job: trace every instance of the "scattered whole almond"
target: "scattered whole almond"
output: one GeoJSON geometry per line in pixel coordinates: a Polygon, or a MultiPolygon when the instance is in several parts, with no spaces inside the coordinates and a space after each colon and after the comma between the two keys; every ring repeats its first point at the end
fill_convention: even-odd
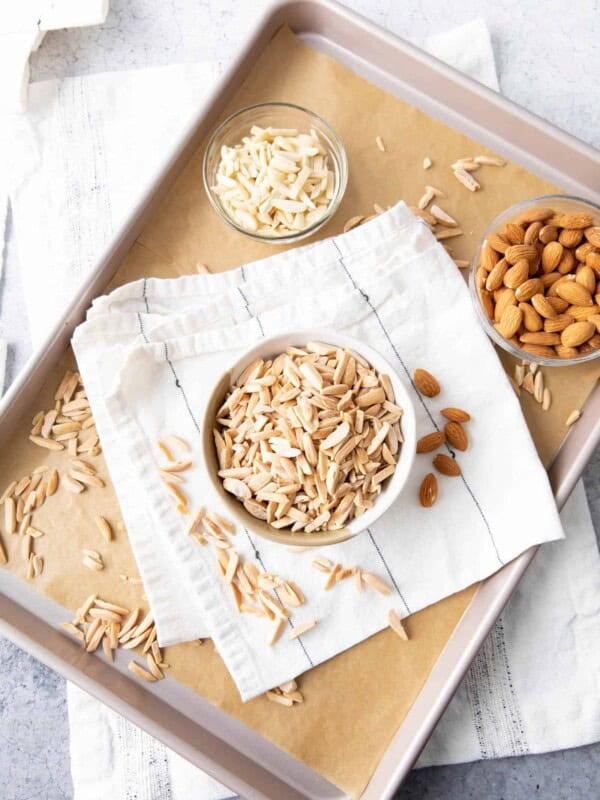
{"type": "Polygon", "coordinates": [[[444,453],[438,453],[433,460],[433,465],[437,471],[446,476],[450,477],[461,476],[461,469],[457,461],[450,456],[444,453]]]}
{"type": "Polygon", "coordinates": [[[461,451],[467,450],[468,446],[468,437],[465,429],[460,422],[451,421],[446,424],[445,429],[446,438],[450,446],[461,451]]]}
{"type": "Polygon", "coordinates": [[[431,452],[439,448],[445,441],[445,434],[440,431],[435,431],[420,438],[417,443],[416,452],[419,454],[431,452]]]}
{"type": "Polygon", "coordinates": [[[413,379],[417,390],[423,395],[429,397],[435,397],[440,393],[441,389],[440,385],[436,378],[428,371],[420,368],[414,370],[413,379]]]}
{"type": "Polygon", "coordinates": [[[593,217],[586,212],[557,213],[551,208],[535,207],[522,212],[518,218],[507,223],[504,228],[489,235],[480,252],[475,284],[483,312],[503,338],[530,355],[551,359],[574,358],[600,349],[600,339],[594,318],[600,314],[600,226],[594,225],[593,217]]]}
{"type": "Polygon", "coordinates": [[[425,508],[429,508],[433,506],[437,499],[438,493],[438,484],[437,479],[433,473],[428,473],[422,481],[419,493],[420,504],[425,508]]]}

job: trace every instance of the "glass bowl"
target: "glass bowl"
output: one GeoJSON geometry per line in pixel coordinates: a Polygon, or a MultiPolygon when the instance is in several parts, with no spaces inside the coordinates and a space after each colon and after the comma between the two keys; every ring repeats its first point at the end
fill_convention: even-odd
{"type": "Polygon", "coordinates": [[[536,207],[548,207],[559,213],[585,212],[592,215],[595,225],[600,225],[600,207],[594,203],[578,197],[566,195],[551,194],[529,198],[510,207],[497,216],[486,229],[477,247],[471,263],[469,277],[469,286],[473,303],[480,322],[491,339],[500,347],[515,357],[542,365],[561,367],[587,362],[600,357],[600,348],[573,358],[547,357],[530,353],[516,346],[502,336],[484,313],[476,285],[476,273],[479,266],[482,249],[488,237],[493,233],[502,231],[506,223],[515,221],[523,212],[536,207]]]}
{"type": "Polygon", "coordinates": [[[307,238],[323,227],[333,217],[341,202],[347,185],[348,173],[348,164],[345,150],[339,138],[329,125],[321,117],[306,109],[290,103],[276,102],[256,104],[242,109],[233,114],[217,127],[210,139],[205,150],[203,162],[203,179],[206,192],[213,208],[226,223],[241,233],[255,240],[277,245],[287,244],[307,238]],[[253,232],[240,225],[230,215],[212,188],[215,184],[218,167],[221,160],[221,147],[237,145],[247,135],[254,124],[263,127],[295,128],[301,132],[316,131],[328,155],[329,165],[334,175],[333,196],[323,217],[307,228],[279,236],[269,236],[253,232]]]}

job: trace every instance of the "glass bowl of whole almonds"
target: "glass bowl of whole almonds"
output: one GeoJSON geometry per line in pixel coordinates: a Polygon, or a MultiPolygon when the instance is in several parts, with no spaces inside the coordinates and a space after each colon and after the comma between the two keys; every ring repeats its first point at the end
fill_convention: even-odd
{"type": "Polygon", "coordinates": [[[325,225],[337,211],[345,192],[348,176],[347,157],[342,142],[325,120],[307,109],[288,103],[274,102],[257,104],[240,110],[228,117],[213,133],[206,147],[203,163],[204,186],[213,209],[230,226],[253,239],[273,244],[287,244],[301,240],[313,234],[325,225]]]}
{"type": "Polygon", "coordinates": [[[548,366],[568,366],[600,357],[600,207],[585,199],[564,195],[547,195],[527,199],[502,212],[486,230],[472,262],[469,283],[475,308],[486,331],[496,344],[516,357],[548,366]]]}

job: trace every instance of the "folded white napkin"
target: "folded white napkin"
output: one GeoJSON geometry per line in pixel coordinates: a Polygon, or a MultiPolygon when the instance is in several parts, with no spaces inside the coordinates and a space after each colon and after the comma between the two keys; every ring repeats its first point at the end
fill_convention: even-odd
{"type": "Polygon", "coordinates": [[[385,627],[389,607],[406,616],[489,575],[531,545],[563,536],[545,471],[539,461],[517,401],[499,361],[474,312],[466,285],[451,259],[426,227],[401,203],[372,222],[343,235],[271,257],[225,274],[137,281],[95,301],[86,322],[77,329],[73,343],[133,547],[156,620],[159,642],[167,645],[209,632],[245,699],[297,675],[385,627]],[[401,498],[370,529],[346,543],[318,551],[327,558],[377,574],[394,588],[390,597],[359,594],[349,580],[330,592],[321,591],[323,577],[310,566],[314,553],[295,554],[276,544],[260,541],[240,529],[234,547],[244,559],[297,583],[309,600],[292,616],[290,627],[316,617],[319,626],[295,640],[268,647],[265,621],[235,612],[229,588],[216,577],[213,554],[185,535],[185,525],[158,473],[156,440],[170,432],[191,441],[194,464],[186,486],[192,511],[201,505],[222,511],[198,458],[204,404],[225,363],[262,337],[309,327],[341,329],[372,346],[389,359],[413,394],[419,436],[441,426],[440,409],[450,404],[468,408],[474,419],[469,425],[470,448],[459,457],[463,472],[461,479],[440,481],[440,499],[432,509],[423,509],[417,500],[420,481],[431,468],[431,456],[419,457],[401,498]],[[418,366],[432,370],[444,388],[438,398],[424,398],[414,388],[411,375],[418,366]]]}

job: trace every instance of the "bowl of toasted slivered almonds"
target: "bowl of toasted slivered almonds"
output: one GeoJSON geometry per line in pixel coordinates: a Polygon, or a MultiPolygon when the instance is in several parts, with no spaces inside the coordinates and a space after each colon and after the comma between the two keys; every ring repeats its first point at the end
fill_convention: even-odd
{"type": "Polygon", "coordinates": [[[327,223],[339,207],[347,185],[348,171],[347,157],[342,142],[325,120],[307,109],[288,103],[274,102],[257,104],[237,111],[220,124],[208,141],[203,158],[203,181],[211,205],[220,217],[239,232],[257,240],[272,244],[285,244],[298,241],[312,235],[327,223]]]}
{"type": "Polygon", "coordinates": [[[207,402],[203,416],[202,445],[205,467],[217,494],[231,516],[242,526],[260,536],[283,544],[304,546],[327,545],[345,540],[372,525],[399,496],[412,467],[416,446],[415,412],[408,391],[388,362],[378,352],[350,337],[333,331],[309,330],[269,337],[246,352],[219,378],[207,402]]]}
{"type": "Polygon", "coordinates": [[[470,288],[476,310],[489,336],[501,347],[516,357],[547,366],[568,366],[600,357],[600,207],[589,201],[566,195],[547,195],[527,199],[502,212],[487,228],[471,265],[470,288]]]}

